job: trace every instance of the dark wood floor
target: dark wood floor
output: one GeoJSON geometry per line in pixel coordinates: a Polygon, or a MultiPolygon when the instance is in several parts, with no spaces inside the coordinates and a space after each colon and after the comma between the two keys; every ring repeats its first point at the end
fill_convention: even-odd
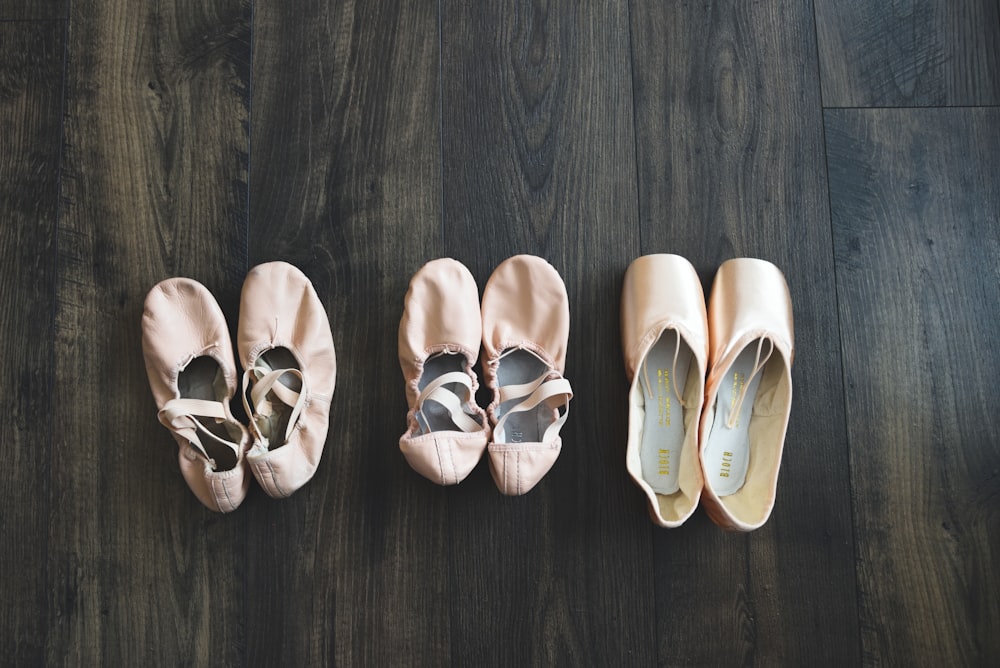
{"type": "Polygon", "coordinates": [[[784,665],[997,666],[1000,662],[1000,6],[997,0],[548,1],[244,0],[0,0],[0,336],[7,350],[0,377],[11,403],[0,470],[0,662],[11,665],[784,665]],[[708,288],[718,263],[733,256],[762,256],[784,268],[793,293],[796,323],[795,399],[775,511],[766,527],[750,535],[723,534],[700,511],[680,530],[656,529],[624,469],[626,390],[617,316],[622,276],[632,258],[657,251],[689,257],[708,288]],[[327,449],[315,480],[288,500],[273,501],[256,488],[237,513],[221,517],[202,508],[179,476],[174,440],[159,425],[142,364],[139,323],[145,292],[166,276],[191,276],[213,290],[235,329],[241,283],[250,266],[277,258],[297,264],[312,279],[330,315],[340,366],[327,449]],[[396,355],[396,329],[409,276],[427,260],[448,255],[465,262],[481,285],[500,261],[520,251],[545,256],[565,277],[573,314],[567,374],[577,392],[561,458],[539,486],[521,499],[500,497],[483,462],[458,488],[439,488],[411,471],[397,450],[406,406],[396,355]]]}

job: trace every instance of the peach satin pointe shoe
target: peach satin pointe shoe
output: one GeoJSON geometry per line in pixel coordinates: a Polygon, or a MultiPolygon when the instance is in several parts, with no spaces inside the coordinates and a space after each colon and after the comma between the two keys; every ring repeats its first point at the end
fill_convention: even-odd
{"type": "Polygon", "coordinates": [[[405,299],[398,337],[399,362],[405,380],[408,405],[407,429],[398,442],[400,449],[412,469],[439,485],[457,484],[466,478],[480,460],[489,438],[489,429],[484,411],[473,403],[478,382],[473,368],[479,356],[482,328],[478,291],[474,278],[465,266],[449,257],[427,262],[412,278],[405,299]]]}
{"type": "Polygon", "coordinates": [[[792,306],[788,287],[780,270],[769,262],[748,258],[728,260],[719,269],[713,285],[709,306],[710,350],[705,409],[701,421],[701,462],[705,479],[704,507],[713,521],[727,530],[750,531],[764,525],[773,507],[785,435],[790,414],[792,391],[790,371],[794,353],[792,306]]]}
{"type": "Polygon", "coordinates": [[[658,254],[638,258],[628,267],[623,284],[621,315],[622,341],[627,376],[630,382],[628,436],[626,451],[626,468],[637,486],[646,494],[651,517],[656,524],[670,528],[678,527],[694,512],[702,492],[703,482],[698,456],[698,425],[704,401],[704,382],[708,353],[708,329],[703,291],[697,273],[687,260],[676,255],[658,254]]]}
{"type": "Polygon", "coordinates": [[[326,311],[308,278],[294,266],[283,262],[273,262],[253,267],[243,284],[237,349],[244,368],[243,397],[254,441],[247,455],[248,464],[267,494],[275,498],[286,498],[309,481],[319,465],[328,432],[330,407],[336,379],[336,355],[326,311]]]}
{"type": "Polygon", "coordinates": [[[236,390],[236,372],[229,332],[225,319],[216,301],[204,286],[190,278],[170,278],[156,285],[146,297],[142,322],[142,343],[148,378],[157,407],[160,422],[171,431],[179,447],[179,463],[181,472],[191,490],[206,507],[216,512],[231,512],[239,506],[246,496],[249,485],[244,458],[249,439],[246,429],[233,418],[228,405],[236,390]]]}
{"type": "Polygon", "coordinates": [[[563,376],[569,328],[569,307],[564,283],[556,270],[543,259],[526,254],[507,259],[497,267],[485,287],[482,300],[484,359],[484,378],[494,394],[487,413],[493,425],[493,441],[488,447],[491,472],[499,490],[505,495],[519,495],[530,491],[552,467],[561,449],[560,429],[567,419],[572,391],[570,384],[563,376]]]}

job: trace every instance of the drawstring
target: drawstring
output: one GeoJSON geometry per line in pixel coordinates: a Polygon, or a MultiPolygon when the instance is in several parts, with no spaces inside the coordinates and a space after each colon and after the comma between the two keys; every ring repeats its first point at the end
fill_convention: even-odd
{"type": "Polygon", "coordinates": [[[218,341],[209,344],[200,350],[196,352],[191,353],[181,365],[180,364],[181,368],[187,367],[193,360],[204,355],[208,351],[218,346],[218,341]]]}
{"type": "Polygon", "coordinates": [[[731,430],[736,426],[741,408],[753,379],[763,368],[769,360],[774,350],[774,343],[768,338],[759,338],[758,343],[754,366],[749,376],[743,384],[740,392],[733,404],[726,422],[726,427],[731,430]],[[761,358],[762,348],[765,341],[769,343],[769,350],[762,360],[761,358]]]}
{"type": "MultiPolygon", "coordinates": [[[[677,335],[671,370],[671,381],[673,390],[682,408],[687,408],[687,405],[682,397],[677,384],[677,377],[676,368],[681,346],[681,340],[680,333],[671,327],[664,331],[673,331],[677,335]]],[[[652,394],[652,386],[650,382],[648,371],[648,353],[643,362],[643,374],[646,386],[652,394]]]]}

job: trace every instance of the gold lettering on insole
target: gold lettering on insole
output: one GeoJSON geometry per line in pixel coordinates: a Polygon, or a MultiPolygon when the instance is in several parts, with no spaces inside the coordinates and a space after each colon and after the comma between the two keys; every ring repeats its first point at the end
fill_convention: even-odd
{"type": "Polygon", "coordinates": [[[721,469],[719,473],[719,477],[729,478],[729,471],[732,465],[733,453],[727,451],[723,453],[723,460],[721,465],[721,469]]]}
{"type": "Polygon", "coordinates": [[[665,369],[658,369],[657,374],[657,408],[658,422],[659,426],[670,426],[671,416],[671,401],[670,394],[668,390],[669,384],[669,371],[665,369]]]}
{"type": "Polygon", "coordinates": [[[670,450],[666,449],[658,449],[658,475],[670,475],[670,450]]]}

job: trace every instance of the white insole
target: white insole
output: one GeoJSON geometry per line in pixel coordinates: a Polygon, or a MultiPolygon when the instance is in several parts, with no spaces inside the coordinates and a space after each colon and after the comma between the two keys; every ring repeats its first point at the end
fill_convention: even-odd
{"type": "MultiPolygon", "coordinates": [[[[455,431],[457,427],[449,411],[448,407],[435,401],[426,401],[415,416],[421,427],[421,433],[425,434],[437,431],[455,431]]],[[[419,389],[423,390],[429,383],[448,373],[464,371],[465,361],[464,355],[442,353],[429,358],[425,363],[423,375],[419,384],[419,389]]],[[[446,383],[443,387],[457,394],[465,389],[462,385],[455,383],[446,383]]]]}
{"type": "MultiPolygon", "coordinates": [[[[272,451],[286,444],[285,433],[293,408],[277,397],[272,391],[267,393],[267,403],[259,407],[259,411],[255,418],[261,433],[270,441],[269,447],[272,451]]],[[[267,370],[288,369],[300,369],[299,365],[295,357],[289,349],[282,347],[266,350],[258,359],[258,365],[267,370]]],[[[276,381],[295,392],[301,392],[302,387],[300,379],[292,374],[284,374],[276,381]]]]}
{"type": "Polygon", "coordinates": [[[762,374],[751,375],[758,360],[756,346],[749,346],[740,353],[723,380],[718,391],[712,427],[703,451],[704,469],[706,480],[718,497],[730,495],[740,490],[745,482],[750,453],[749,426],[755,398],[762,374]],[[744,398],[738,409],[738,415],[732,428],[727,426],[740,394],[749,381],[744,398]]]}
{"type": "MultiPolygon", "coordinates": [[[[534,408],[527,411],[510,413],[503,428],[502,443],[529,443],[540,442],[546,429],[553,421],[552,410],[547,403],[543,402],[534,408]]],[[[548,366],[535,355],[525,350],[515,350],[501,359],[497,369],[497,382],[501,386],[529,384],[548,372],[548,366]]],[[[508,414],[509,410],[525,400],[524,396],[512,398],[500,404],[496,412],[498,420],[508,414]]]]}
{"type": "Polygon", "coordinates": [[[677,331],[667,329],[647,354],[641,374],[645,411],[645,415],[639,451],[641,460],[643,478],[656,493],[671,494],[679,489],[680,458],[685,438],[684,416],[681,400],[686,382],[692,351],[683,341],[679,341],[677,331]],[[675,351],[678,355],[674,364],[675,351]]]}
{"type": "MultiPolygon", "coordinates": [[[[178,375],[178,388],[180,397],[208,401],[224,401],[227,393],[225,379],[217,360],[204,355],[193,360],[178,375]]],[[[215,459],[217,470],[231,470],[237,463],[237,454],[230,448],[211,438],[201,438],[202,445],[210,458],[215,459]]],[[[202,419],[198,420],[207,430],[220,439],[231,442],[239,440],[239,435],[229,432],[229,422],[218,422],[212,419],[202,419]]]]}

